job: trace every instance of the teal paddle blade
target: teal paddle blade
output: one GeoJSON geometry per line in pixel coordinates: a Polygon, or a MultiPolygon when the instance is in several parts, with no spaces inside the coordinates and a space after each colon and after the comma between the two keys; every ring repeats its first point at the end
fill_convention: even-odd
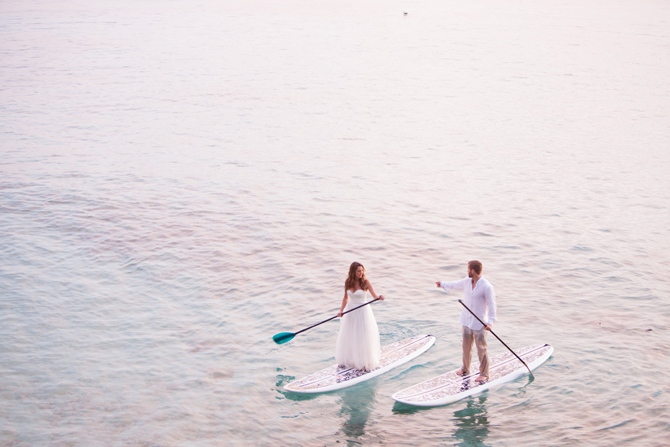
{"type": "Polygon", "coordinates": [[[273,340],[278,344],[282,344],[287,342],[293,339],[295,335],[294,333],[283,332],[277,334],[273,336],[273,340]]]}

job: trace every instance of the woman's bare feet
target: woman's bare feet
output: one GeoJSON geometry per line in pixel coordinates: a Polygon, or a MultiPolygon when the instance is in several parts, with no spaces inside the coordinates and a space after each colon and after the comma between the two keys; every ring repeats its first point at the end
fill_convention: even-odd
{"type": "Polygon", "coordinates": [[[484,382],[488,380],[488,378],[487,376],[479,375],[475,380],[475,382],[484,382]]]}
{"type": "Polygon", "coordinates": [[[464,368],[460,368],[460,369],[456,371],[456,374],[461,376],[466,375],[467,375],[467,371],[466,373],[463,369],[464,368]]]}

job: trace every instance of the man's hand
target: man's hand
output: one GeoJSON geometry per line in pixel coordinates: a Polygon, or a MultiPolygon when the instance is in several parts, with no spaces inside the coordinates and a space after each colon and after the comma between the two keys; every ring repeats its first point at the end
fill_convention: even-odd
{"type": "Polygon", "coordinates": [[[437,281],[436,284],[439,289],[441,286],[441,282],[439,281],[437,281]]]}
{"type": "Polygon", "coordinates": [[[485,325],[484,329],[490,331],[492,331],[492,326],[487,324],[488,325],[485,325]]]}

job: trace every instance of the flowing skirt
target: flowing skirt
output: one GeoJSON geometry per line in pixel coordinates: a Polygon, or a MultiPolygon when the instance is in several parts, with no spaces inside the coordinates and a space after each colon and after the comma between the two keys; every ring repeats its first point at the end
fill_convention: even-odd
{"type": "MultiPolygon", "coordinates": [[[[341,320],[336,349],[336,360],[338,365],[362,369],[372,370],[379,366],[381,350],[379,332],[372,308],[368,305],[343,316],[341,320]]],[[[350,299],[346,306],[345,311],[363,304],[366,300],[354,300],[350,299]]]]}

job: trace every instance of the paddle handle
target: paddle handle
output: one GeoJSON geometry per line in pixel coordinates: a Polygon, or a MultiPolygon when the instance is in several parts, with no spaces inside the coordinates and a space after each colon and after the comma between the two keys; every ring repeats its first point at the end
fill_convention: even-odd
{"type": "MultiPolygon", "coordinates": [[[[308,330],[321,324],[325,323],[339,317],[336,315],[332,317],[301,330],[295,333],[294,335],[296,335],[300,333],[308,330]]],[[[342,315],[344,315],[348,313],[375,302],[380,300],[380,298],[377,298],[373,300],[342,313],[342,315]]]]}
{"type": "MultiPolygon", "coordinates": [[[[489,330],[508,350],[513,353],[520,362],[527,368],[531,376],[534,377],[530,369],[526,363],[508,346],[491,330],[489,330]]],[[[469,307],[465,305],[461,299],[457,301],[474,316],[484,327],[489,326],[481,320],[469,307]]]]}

